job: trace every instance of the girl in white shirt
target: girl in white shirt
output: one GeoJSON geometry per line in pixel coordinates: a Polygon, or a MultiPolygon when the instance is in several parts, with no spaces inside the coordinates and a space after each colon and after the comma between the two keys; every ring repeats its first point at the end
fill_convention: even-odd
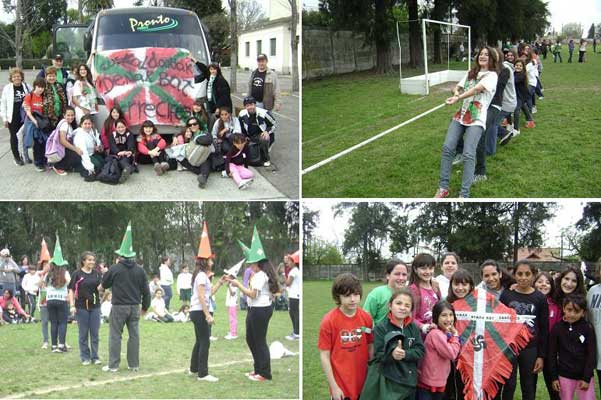
{"type": "Polygon", "coordinates": [[[102,154],[102,146],[98,132],[93,127],[92,120],[89,115],[85,115],[80,122],[80,128],[75,130],[73,142],[74,146],[81,151],[81,161],[83,168],[87,172],[87,176],[95,176],[95,174],[101,170],[104,161],[102,154]]]}
{"type": "Polygon", "coordinates": [[[225,281],[224,276],[219,280],[216,286],[212,286],[211,282],[208,275],[213,267],[213,260],[210,258],[197,258],[195,268],[192,279],[193,284],[190,308],[190,319],[194,325],[195,335],[196,341],[191,356],[189,373],[198,375],[198,381],[217,382],[218,378],[208,374],[208,360],[210,344],[211,326],[215,323],[212,314],[213,308],[210,297],[215,294],[225,281]]]}
{"type": "Polygon", "coordinates": [[[228,278],[232,285],[237,286],[243,294],[247,295],[248,310],[246,321],[246,340],[254,359],[254,371],[246,375],[250,379],[256,381],[272,380],[269,349],[266,338],[269,322],[273,313],[272,303],[274,294],[278,292],[279,288],[276,274],[274,268],[266,258],[250,265],[254,273],[250,280],[248,288],[243,286],[237,279],[228,278]]]}
{"type": "Polygon", "coordinates": [[[289,313],[293,326],[293,331],[291,335],[286,336],[287,340],[300,340],[299,327],[299,313],[300,291],[300,286],[301,276],[300,271],[297,265],[293,262],[292,267],[286,279],[286,284],[288,288],[289,309],[289,313]]]}
{"type": "Polygon", "coordinates": [[[167,322],[165,323],[173,322],[174,320],[173,316],[171,316],[166,308],[165,303],[163,299],[163,293],[162,289],[158,289],[155,293],[153,298],[151,302],[151,307],[156,315],[156,318],[161,322],[167,322]]]}

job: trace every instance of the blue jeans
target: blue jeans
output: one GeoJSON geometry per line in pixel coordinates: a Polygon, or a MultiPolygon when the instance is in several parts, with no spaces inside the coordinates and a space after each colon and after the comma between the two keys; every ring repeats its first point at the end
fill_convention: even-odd
{"type": "Polygon", "coordinates": [[[479,140],[484,130],[481,126],[465,126],[454,120],[452,120],[448,128],[444,144],[443,143],[442,152],[439,187],[445,189],[449,187],[453,159],[455,155],[458,141],[463,137],[464,144],[463,149],[463,160],[464,166],[463,171],[462,184],[460,194],[463,197],[469,197],[470,187],[472,183],[474,175],[476,152],[479,140]]]}
{"type": "Polygon", "coordinates": [[[163,288],[164,294],[163,298],[164,300],[166,309],[169,310],[170,301],[173,295],[172,288],[170,285],[161,285],[162,290],[163,288]]]}
{"type": "Polygon", "coordinates": [[[49,339],[48,338],[48,326],[49,318],[47,306],[40,306],[40,315],[41,325],[43,340],[44,343],[48,343],[49,339]]]}
{"type": "Polygon", "coordinates": [[[100,320],[100,308],[98,307],[88,310],[81,308],[76,308],[76,315],[79,331],[79,341],[80,357],[81,361],[94,361],[99,359],[98,354],[100,320]],[[89,341],[91,342],[91,346],[89,346],[89,341]]]}
{"type": "Polygon", "coordinates": [[[36,307],[36,303],[37,295],[32,295],[34,294],[27,293],[28,300],[29,306],[29,313],[32,318],[33,318],[35,313],[36,307]]]}
{"type": "Polygon", "coordinates": [[[51,338],[52,346],[56,346],[57,344],[64,345],[66,339],[67,323],[68,317],[66,307],[67,302],[58,300],[48,300],[47,304],[49,319],[51,326],[51,338]]]}

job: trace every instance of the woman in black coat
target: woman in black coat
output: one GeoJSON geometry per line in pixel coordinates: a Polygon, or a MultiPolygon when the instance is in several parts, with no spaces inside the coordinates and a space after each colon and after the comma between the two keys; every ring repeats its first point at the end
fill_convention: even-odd
{"type": "Polygon", "coordinates": [[[211,63],[209,66],[209,73],[210,73],[207,85],[208,111],[213,114],[218,118],[221,107],[227,107],[232,111],[232,103],[230,95],[230,86],[222,74],[220,67],[218,63],[211,63]]]}

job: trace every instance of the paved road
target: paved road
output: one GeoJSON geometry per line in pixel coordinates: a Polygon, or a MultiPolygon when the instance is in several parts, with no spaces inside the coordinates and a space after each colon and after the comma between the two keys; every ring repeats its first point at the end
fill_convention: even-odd
{"type": "MultiPolygon", "coordinates": [[[[98,182],[88,183],[83,181],[78,174],[71,173],[66,176],[59,176],[52,172],[37,172],[31,164],[21,167],[14,164],[9,142],[9,133],[7,128],[0,129],[0,182],[2,186],[0,193],[0,199],[5,200],[171,200],[282,200],[299,198],[299,121],[299,98],[297,93],[290,93],[290,77],[282,77],[283,106],[281,111],[276,114],[279,129],[276,134],[276,141],[272,148],[272,168],[251,168],[255,174],[255,181],[249,189],[240,192],[231,179],[224,179],[217,173],[212,173],[205,189],[198,189],[196,175],[189,172],[171,171],[163,176],[157,177],[150,166],[141,166],[139,174],[134,174],[125,184],[112,186],[98,182]]],[[[249,73],[244,71],[238,71],[238,91],[232,94],[234,103],[240,106],[249,73]]],[[[26,82],[31,83],[35,75],[35,71],[26,71],[26,82]]],[[[0,82],[7,82],[7,71],[0,71],[0,82]]],[[[224,76],[229,80],[229,70],[224,72],[224,76]]]]}

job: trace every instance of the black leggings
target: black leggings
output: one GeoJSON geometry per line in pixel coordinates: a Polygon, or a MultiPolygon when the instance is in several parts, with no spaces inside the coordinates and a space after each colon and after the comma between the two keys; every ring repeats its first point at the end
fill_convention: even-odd
{"type": "MultiPolygon", "coordinates": [[[[17,133],[23,124],[21,122],[17,124],[11,123],[9,125],[10,141],[11,149],[13,156],[16,160],[21,159],[18,148],[18,142],[17,133]]],[[[19,120],[21,119],[17,116],[13,116],[13,118],[18,118],[19,120]]]]}
{"type": "Polygon", "coordinates": [[[249,307],[246,319],[246,342],[252,354],[254,362],[254,373],[260,375],[265,378],[272,380],[269,349],[266,338],[269,321],[273,313],[273,305],[264,307],[249,307]]]}
{"type": "Polygon", "coordinates": [[[549,394],[549,399],[552,400],[560,400],[559,392],[553,390],[552,385],[552,377],[550,365],[551,363],[550,359],[547,357],[544,362],[543,371],[544,380],[549,394]]]}
{"type": "Polygon", "coordinates": [[[296,335],[300,334],[299,333],[299,299],[291,298],[289,300],[289,314],[292,322],[293,328],[293,333],[296,335]]]}
{"type": "Polygon", "coordinates": [[[517,382],[517,371],[519,365],[520,377],[520,383],[523,400],[535,400],[537,380],[538,375],[532,372],[537,358],[537,348],[536,345],[527,347],[520,352],[513,364],[513,370],[511,376],[504,385],[502,391],[502,400],[513,400],[517,382]]]}
{"type": "Polygon", "coordinates": [[[198,377],[203,377],[208,375],[208,360],[210,344],[211,327],[207,322],[203,311],[190,311],[190,320],[194,323],[195,337],[196,339],[191,356],[190,367],[190,372],[198,374],[198,377]]]}

